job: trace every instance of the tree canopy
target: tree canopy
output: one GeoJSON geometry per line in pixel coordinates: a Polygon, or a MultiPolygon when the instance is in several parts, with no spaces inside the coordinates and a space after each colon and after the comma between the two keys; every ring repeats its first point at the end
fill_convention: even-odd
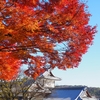
{"type": "Polygon", "coordinates": [[[92,45],[93,39],[96,32],[96,26],[93,26],[89,25],[89,20],[91,15],[88,11],[88,7],[84,2],[80,2],[80,0],[0,0],[0,79],[7,80],[11,80],[16,78],[20,68],[23,64],[28,65],[28,69],[24,71],[26,75],[31,76],[35,79],[48,68],[53,68],[57,67],[60,69],[64,69],[78,67],[80,60],[81,62],[82,55],[86,53],[90,45],[92,45]]]}

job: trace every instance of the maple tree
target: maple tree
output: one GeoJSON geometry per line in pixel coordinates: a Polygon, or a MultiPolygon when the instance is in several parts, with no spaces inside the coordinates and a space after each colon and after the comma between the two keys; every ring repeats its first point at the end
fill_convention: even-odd
{"type": "Polygon", "coordinates": [[[57,67],[60,69],[64,69],[77,67],[80,61],[81,61],[82,55],[86,53],[90,45],[92,45],[93,39],[96,32],[96,26],[92,27],[92,26],[88,24],[91,15],[88,11],[87,8],[88,8],[86,4],[77,0],[0,0],[0,79],[9,80],[11,80],[16,78],[20,68],[23,64],[28,65],[28,69],[24,71],[26,75],[31,76],[35,79],[48,68],[53,68],[57,67]]]}

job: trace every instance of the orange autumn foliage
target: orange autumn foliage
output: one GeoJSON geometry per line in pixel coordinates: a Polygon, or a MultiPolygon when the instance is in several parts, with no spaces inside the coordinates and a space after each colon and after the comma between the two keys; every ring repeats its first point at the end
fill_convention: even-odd
{"type": "Polygon", "coordinates": [[[20,61],[14,58],[10,57],[11,56],[10,53],[6,52],[7,53],[1,53],[0,51],[0,56],[4,57],[2,58],[4,59],[0,58],[0,79],[6,80],[10,81],[8,80],[12,80],[16,78],[18,76],[16,76],[19,71],[20,63],[21,65],[20,61]]]}
{"type": "Polygon", "coordinates": [[[23,64],[28,65],[28,69],[25,71],[25,75],[33,77],[35,79],[45,71],[45,69],[58,67],[60,69],[64,69],[78,67],[80,60],[81,62],[82,55],[86,53],[90,45],[92,45],[93,39],[96,32],[96,26],[92,27],[92,26],[88,24],[91,14],[87,11],[87,7],[85,3],[81,2],[79,1],[81,0],[46,0],[48,1],[42,0],[11,0],[5,1],[7,0],[1,0],[0,3],[0,79],[9,80],[16,78],[18,74],[21,67],[21,66],[24,67],[23,64]]]}

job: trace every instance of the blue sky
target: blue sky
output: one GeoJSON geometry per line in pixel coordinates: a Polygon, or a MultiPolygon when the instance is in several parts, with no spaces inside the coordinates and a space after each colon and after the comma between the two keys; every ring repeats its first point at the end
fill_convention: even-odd
{"type": "Polygon", "coordinates": [[[85,85],[91,87],[100,87],[100,46],[99,48],[100,42],[100,32],[99,34],[100,28],[100,10],[99,12],[100,8],[100,0],[88,0],[87,5],[89,6],[88,10],[92,15],[90,19],[90,20],[89,24],[93,26],[96,25],[97,25],[97,31],[98,31],[95,37],[94,36],[94,41],[93,45],[89,48],[87,53],[84,55],[83,56],[82,61],[81,61],[79,66],[77,67],[79,68],[70,69],[65,70],[67,71],[62,70],[58,70],[58,69],[53,70],[53,74],[56,76],[61,78],[62,80],[58,82],[56,82],[56,85],[85,85]]]}

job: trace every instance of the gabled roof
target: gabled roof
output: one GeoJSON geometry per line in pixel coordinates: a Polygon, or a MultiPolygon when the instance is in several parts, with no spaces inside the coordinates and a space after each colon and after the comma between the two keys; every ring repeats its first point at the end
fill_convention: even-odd
{"type": "Polygon", "coordinates": [[[49,90],[50,88],[54,88],[55,87],[55,81],[60,81],[62,79],[59,78],[54,76],[54,75],[52,74],[51,69],[46,70],[43,74],[39,76],[34,82],[33,81],[31,82],[31,80],[29,80],[29,82],[25,82],[29,84],[30,83],[31,84],[30,88],[28,89],[29,92],[34,92],[35,89],[41,90],[39,92],[41,91],[42,94],[43,92],[48,90],[47,94],[48,92],[51,93],[49,90]],[[32,83],[33,82],[33,83],[32,83]]]}
{"type": "Polygon", "coordinates": [[[86,91],[86,88],[88,87],[84,87],[82,86],[80,87],[69,87],[55,88],[53,89],[51,94],[50,94],[43,100],[82,100],[81,98],[82,94],[81,96],[82,92],[86,91]]]}
{"type": "Polygon", "coordinates": [[[61,78],[54,76],[52,72],[51,73],[51,69],[48,69],[48,70],[43,73],[43,74],[38,77],[39,79],[42,78],[49,80],[60,81],[61,81],[61,78]]]}

